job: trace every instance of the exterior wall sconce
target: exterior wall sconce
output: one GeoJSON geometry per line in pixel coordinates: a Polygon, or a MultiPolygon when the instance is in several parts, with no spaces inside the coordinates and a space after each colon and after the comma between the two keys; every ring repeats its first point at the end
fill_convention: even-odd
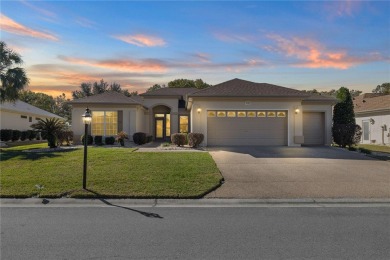
{"type": "Polygon", "coordinates": [[[299,108],[296,108],[295,110],[295,114],[299,114],[300,111],[299,108]]]}
{"type": "Polygon", "coordinates": [[[369,118],[371,119],[369,120],[372,125],[375,124],[375,120],[373,118],[369,118]]]}
{"type": "Polygon", "coordinates": [[[198,108],[197,111],[198,114],[200,114],[202,110],[201,108],[198,108]]]}

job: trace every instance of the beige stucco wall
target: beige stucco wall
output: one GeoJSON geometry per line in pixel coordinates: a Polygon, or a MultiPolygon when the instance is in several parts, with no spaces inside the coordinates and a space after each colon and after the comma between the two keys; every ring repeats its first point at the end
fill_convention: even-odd
{"type": "Polygon", "coordinates": [[[24,131],[27,130],[31,130],[31,125],[38,122],[36,118],[46,119],[51,117],[46,117],[29,113],[12,112],[8,111],[0,110],[0,117],[1,119],[0,124],[0,128],[3,129],[8,129],[24,131]],[[32,122],[29,122],[29,117],[32,117],[32,122]],[[26,116],[28,117],[26,118],[21,118],[21,115],[26,116]]]}
{"type": "MultiPolygon", "coordinates": [[[[139,121],[137,122],[137,110],[143,110],[142,106],[136,105],[120,105],[116,106],[110,105],[88,105],[89,108],[92,112],[97,111],[116,111],[123,110],[123,129],[130,137],[137,131],[138,127],[139,121]]],[[[74,133],[74,140],[77,144],[79,142],[80,138],[84,133],[84,125],[82,121],[82,115],[85,113],[86,105],[73,105],[72,114],[72,130],[74,133]]]]}
{"type": "Polygon", "coordinates": [[[194,99],[191,108],[191,132],[196,132],[203,133],[205,136],[202,146],[207,146],[207,111],[210,110],[265,110],[288,110],[288,146],[300,146],[300,144],[294,142],[294,136],[302,136],[303,131],[302,124],[302,112],[301,101],[297,100],[286,101],[276,100],[272,101],[260,100],[254,100],[252,99],[237,101],[227,99],[215,100],[200,100],[194,99]],[[297,108],[301,109],[299,113],[295,115],[295,109],[297,108]],[[201,113],[197,113],[198,108],[201,108],[201,113]],[[246,103],[248,100],[250,104],[246,103]]]}
{"type": "Polygon", "coordinates": [[[302,111],[305,112],[324,112],[325,118],[325,145],[331,145],[332,141],[332,107],[331,105],[321,104],[306,104],[302,105],[302,111]]]}

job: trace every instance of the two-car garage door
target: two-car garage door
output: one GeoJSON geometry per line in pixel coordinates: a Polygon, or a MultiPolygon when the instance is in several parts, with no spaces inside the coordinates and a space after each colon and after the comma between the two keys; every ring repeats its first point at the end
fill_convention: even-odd
{"type": "Polygon", "coordinates": [[[216,110],[214,111],[208,111],[207,128],[207,141],[208,145],[213,146],[257,145],[272,146],[280,146],[287,145],[287,134],[288,130],[287,125],[287,111],[280,110],[264,111],[253,110],[253,111],[216,110]]]}

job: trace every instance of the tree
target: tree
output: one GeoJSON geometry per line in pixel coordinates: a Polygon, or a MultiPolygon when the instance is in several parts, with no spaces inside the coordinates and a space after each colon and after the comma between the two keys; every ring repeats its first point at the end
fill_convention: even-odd
{"type": "Polygon", "coordinates": [[[0,40],[0,76],[2,85],[0,91],[0,103],[7,101],[14,101],[18,99],[19,93],[29,83],[29,79],[28,79],[24,69],[17,66],[18,65],[22,65],[23,61],[20,55],[11,49],[7,47],[6,43],[0,40]]]}
{"type": "Polygon", "coordinates": [[[80,99],[88,96],[92,96],[93,95],[92,90],[92,84],[90,83],[81,83],[80,88],[80,90],[72,91],[73,100],[74,99],[80,99]]]}
{"type": "Polygon", "coordinates": [[[54,97],[55,105],[55,109],[53,113],[64,118],[65,118],[66,122],[67,122],[71,123],[72,117],[71,118],[72,113],[72,109],[68,102],[71,100],[69,99],[67,99],[65,94],[63,92],[62,95],[60,95],[55,98],[54,97]]]}
{"type": "Polygon", "coordinates": [[[153,86],[148,88],[146,92],[149,92],[154,91],[158,89],[164,88],[166,87],[165,85],[155,84],[153,86]]]}
{"type": "Polygon", "coordinates": [[[53,97],[46,94],[37,92],[33,92],[29,90],[24,90],[20,92],[19,96],[19,100],[20,100],[34,106],[49,112],[54,113],[55,113],[55,105],[56,107],[55,101],[53,97]]]}
{"type": "Polygon", "coordinates": [[[57,142],[58,136],[66,127],[65,123],[61,120],[57,118],[47,118],[43,119],[39,119],[37,123],[31,125],[31,128],[40,132],[46,135],[47,135],[48,146],[51,148],[56,148],[57,146],[57,142]]]}
{"type": "Polygon", "coordinates": [[[334,142],[339,145],[343,147],[350,146],[357,143],[360,139],[361,131],[360,126],[356,125],[353,102],[351,94],[348,88],[342,87],[336,92],[336,96],[340,101],[334,106],[333,117],[333,122],[332,133],[334,142]]]}
{"type": "Polygon", "coordinates": [[[377,86],[376,88],[372,90],[373,93],[388,94],[390,94],[390,83],[387,82],[377,86]]]}
{"type": "Polygon", "coordinates": [[[202,79],[191,80],[187,79],[176,79],[174,80],[169,82],[168,85],[169,88],[196,88],[201,89],[206,88],[211,86],[203,81],[202,79]]]}
{"type": "Polygon", "coordinates": [[[80,90],[72,91],[72,95],[73,99],[79,99],[94,95],[99,94],[110,91],[113,91],[121,93],[127,96],[135,95],[133,91],[131,94],[128,90],[122,90],[120,84],[116,83],[115,82],[109,85],[109,84],[102,79],[101,78],[100,82],[88,83],[81,83],[80,88],[80,90]]]}
{"type": "MultiPolygon", "coordinates": [[[[311,89],[313,90],[303,90],[304,92],[312,94],[316,94],[323,95],[332,96],[336,97],[336,92],[338,92],[334,89],[332,89],[328,91],[319,91],[315,89],[311,89]]],[[[354,97],[359,96],[362,92],[363,91],[357,90],[350,90],[350,93],[352,97],[354,97]]]]}

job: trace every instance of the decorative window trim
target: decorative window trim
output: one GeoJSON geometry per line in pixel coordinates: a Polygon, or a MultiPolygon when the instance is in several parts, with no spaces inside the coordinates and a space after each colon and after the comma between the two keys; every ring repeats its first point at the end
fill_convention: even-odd
{"type": "Polygon", "coordinates": [[[282,111],[278,111],[277,113],[277,117],[286,117],[286,112],[282,111]]]}
{"type": "Polygon", "coordinates": [[[270,112],[267,112],[267,117],[276,117],[276,112],[272,111],[268,111],[270,112]]]}
{"type": "Polygon", "coordinates": [[[256,111],[247,111],[247,117],[253,118],[256,117],[256,111]]]}
{"type": "Polygon", "coordinates": [[[227,117],[236,117],[237,116],[237,112],[235,111],[227,111],[227,117]]]}
{"type": "Polygon", "coordinates": [[[264,118],[262,117],[266,117],[266,112],[264,111],[257,111],[257,117],[264,118]]]}
{"type": "Polygon", "coordinates": [[[237,117],[241,117],[242,118],[247,117],[247,112],[245,111],[237,111],[237,117]]]}

